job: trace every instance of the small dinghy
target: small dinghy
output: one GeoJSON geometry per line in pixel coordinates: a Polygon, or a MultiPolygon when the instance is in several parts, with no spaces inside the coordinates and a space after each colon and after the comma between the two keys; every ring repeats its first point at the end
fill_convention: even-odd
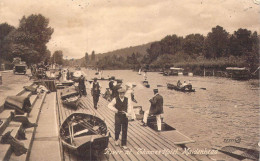
{"type": "Polygon", "coordinates": [[[143,81],[143,85],[148,88],[150,88],[150,83],[149,85],[148,81],[143,81]]]}
{"type": "Polygon", "coordinates": [[[178,86],[173,84],[167,83],[167,88],[172,90],[173,89],[177,91],[186,92],[195,92],[195,89],[192,89],[192,86],[186,85],[188,86],[182,87],[178,87],[178,86]]]}
{"type": "Polygon", "coordinates": [[[107,148],[109,140],[109,133],[107,129],[107,127],[104,121],[97,117],[89,114],[83,113],[73,113],[65,119],[60,128],[60,135],[63,145],[67,148],[71,150],[76,154],[81,156],[92,155],[90,156],[99,154],[105,150],[107,148]]]}
{"type": "Polygon", "coordinates": [[[77,109],[79,102],[79,97],[80,99],[79,93],[75,88],[74,86],[74,88],[72,87],[64,89],[63,89],[60,94],[61,94],[61,99],[64,106],[65,104],[65,106],[73,109],[77,109]]]}

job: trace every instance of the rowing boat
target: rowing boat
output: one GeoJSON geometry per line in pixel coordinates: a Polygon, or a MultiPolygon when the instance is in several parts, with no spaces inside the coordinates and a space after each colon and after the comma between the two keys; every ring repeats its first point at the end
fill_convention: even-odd
{"type": "Polygon", "coordinates": [[[65,119],[60,128],[60,137],[64,147],[68,148],[69,149],[76,154],[82,156],[90,156],[100,154],[107,148],[109,140],[109,134],[105,121],[104,121],[97,117],[89,114],[83,113],[73,113],[65,119]]]}
{"type": "Polygon", "coordinates": [[[150,88],[150,86],[148,82],[149,81],[144,81],[142,82],[145,87],[150,88]]]}
{"type": "Polygon", "coordinates": [[[167,88],[172,90],[173,89],[177,91],[186,92],[195,92],[195,89],[189,88],[186,87],[188,86],[182,87],[178,87],[178,86],[173,84],[167,83],[167,88]]]}
{"type": "Polygon", "coordinates": [[[74,88],[76,87],[68,87],[70,88],[63,89],[61,92],[61,99],[64,106],[65,104],[65,106],[73,109],[77,109],[80,99],[79,92],[74,88]]]}

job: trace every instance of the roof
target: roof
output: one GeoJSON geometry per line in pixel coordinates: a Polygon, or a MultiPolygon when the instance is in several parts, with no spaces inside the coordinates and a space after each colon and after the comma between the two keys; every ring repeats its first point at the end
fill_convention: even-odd
{"type": "Polygon", "coordinates": [[[249,70],[249,69],[245,67],[241,68],[237,67],[227,67],[226,70],[237,70],[241,71],[245,70],[249,70]]]}
{"type": "Polygon", "coordinates": [[[183,70],[185,69],[181,68],[170,67],[171,70],[183,70]]]}

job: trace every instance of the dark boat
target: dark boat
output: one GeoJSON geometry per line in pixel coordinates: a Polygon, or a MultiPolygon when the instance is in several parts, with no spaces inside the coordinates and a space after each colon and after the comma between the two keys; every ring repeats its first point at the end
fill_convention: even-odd
{"type": "Polygon", "coordinates": [[[167,83],[167,88],[172,90],[173,89],[177,91],[186,92],[195,92],[195,89],[191,89],[193,88],[190,86],[191,88],[189,88],[189,85],[188,85],[184,87],[178,87],[178,86],[173,84],[167,83]]]}
{"type": "Polygon", "coordinates": [[[142,82],[145,87],[150,88],[150,86],[148,82],[149,81],[144,81],[142,82]]]}
{"type": "Polygon", "coordinates": [[[73,109],[77,109],[79,102],[79,97],[80,99],[79,92],[74,88],[76,87],[70,87],[72,88],[67,88],[62,90],[61,93],[61,98],[62,102],[65,106],[73,109]]]}
{"type": "Polygon", "coordinates": [[[81,156],[92,155],[90,156],[99,154],[105,150],[107,148],[109,140],[109,133],[107,129],[107,127],[104,121],[97,117],[89,114],[83,113],[74,113],[69,116],[66,119],[62,124],[60,128],[60,137],[62,142],[65,147],[71,150],[76,154],[81,156]]]}
{"type": "Polygon", "coordinates": [[[227,76],[230,78],[237,80],[247,80],[251,78],[251,74],[249,68],[243,67],[245,68],[233,67],[228,67],[226,68],[227,74],[227,76]]]}

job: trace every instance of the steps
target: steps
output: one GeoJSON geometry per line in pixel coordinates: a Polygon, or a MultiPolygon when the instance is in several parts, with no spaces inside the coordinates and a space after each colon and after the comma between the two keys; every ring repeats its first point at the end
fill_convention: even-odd
{"type": "MultiPolygon", "coordinates": [[[[25,129],[26,138],[28,139],[24,140],[18,140],[28,149],[27,153],[20,156],[16,156],[12,151],[10,144],[0,144],[0,160],[28,160],[29,154],[30,154],[30,150],[35,134],[36,128],[38,127],[32,127],[34,128],[29,128],[25,129]]],[[[46,96],[46,92],[42,93],[39,95],[34,95],[29,91],[22,90],[22,91],[17,94],[17,96],[24,96],[29,97],[32,106],[32,110],[30,113],[26,113],[22,116],[26,116],[31,123],[36,123],[39,119],[39,115],[46,96]]],[[[11,134],[13,137],[17,137],[19,129],[23,128],[22,127],[22,123],[18,122],[12,121],[11,112],[15,112],[13,111],[15,110],[5,109],[1,111],[0,112],[0,118],[3,122],[0,126],[0,138],[1,140],[3,134],[7,132],[12,130],[11,134]]]]}
{"type": "MultiPolygon", "coordinates": [[[[37,127],[33,127],[35,128],[29,128],[25,130],[25,134],[27,139],[25,140],[21,140],[21,141],[28,150],[28,152],[27,153],[20,156],[16,156],[13,152],[12,155],[11,153],[10,160],[16,160],[23,161],[28,160],[30,154],[30,150],[32,146],[33,138],[34,140],[35,132],[37,127]]],[[[41,109],[46,96],[46,93],[41,94],[43,95],[41,99],[40,97],[35,104],[34,102],[34,105],[31,112],[30,111],[30,116],[28,118],[30,122],[34,123],[38,123],[38,120],[41,109]]]]}

